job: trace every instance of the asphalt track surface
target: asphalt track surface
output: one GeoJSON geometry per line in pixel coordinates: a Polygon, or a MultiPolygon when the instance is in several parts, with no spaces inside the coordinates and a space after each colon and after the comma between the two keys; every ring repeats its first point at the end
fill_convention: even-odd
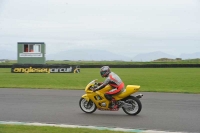
{"type": "Polygon", "coordinates": [[[79,101],[80,97],[84,94],[84,90],[64,90],[32,89],[0,89],[0,121],[8,121],[29,122],[52,123],[61,124],[84,125],[127,128],[138,129],[161,130],[165,131],[182,132],[195,132],[200,133],[200,94],[189,94],[167,93],[157,93],[139,92],[145,95],[141,100],[143,107],[141,112],[136,116],[130,116],[124,113],[121,108],[119,111],[100,111],[98,110],[92,114],[87,114],[83,112],[79,107],[79,101]]]}

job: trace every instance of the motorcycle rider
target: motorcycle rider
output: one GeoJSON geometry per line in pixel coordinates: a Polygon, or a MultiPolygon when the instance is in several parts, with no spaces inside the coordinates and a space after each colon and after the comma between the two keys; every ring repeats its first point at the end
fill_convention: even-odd
{"type": "MultiPolygon", "coordinates": [[[[108,85],[112,86],[113,89],[108,92],[107,92],[104,94],[105,98],[109,100],[110,101],[109,108],[113,108],[111,107],[114,106],[113,103],[115,104],[115,99],[111,96],[119,93],[124,89],[124,84],[120,77],[115,73],[110,70],[109,66],[103,66],[102,68],[101,66],[100,73],[101,76],[106,78],[104,82],[99,85],[101,86],[99,86],[93,90],[94,92],[99,90],[103,88],[107,85],[110,84],[108,85]]],[[[117,106],[114,107],[115,108],[117,106]]]]}

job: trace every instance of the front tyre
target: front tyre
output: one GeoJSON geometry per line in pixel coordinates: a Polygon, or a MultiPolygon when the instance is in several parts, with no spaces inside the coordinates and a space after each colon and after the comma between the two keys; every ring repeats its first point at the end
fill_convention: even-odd
{"type": "Polygon", "coordinates": [[[127,97],[124,101],[127,103],[132,105],[132,107],[127,107],[129,108],[122,107],[123,110],[126,114],[131,115],[138,115],[136,114],[140,113],[141,109],[142,109],[142,105],[139,99],[133,96],[128,96],[130,97],[127,97]]]}
{"type": "Polygon", "coordinates": [[[96,111],[97,107],[96,106],[91,100],[87,101],[86,99],[82,98],[81,98],[79,102],[79,105],[82,111],[84,111],[86,113],[94,113],[92,112],[96,111]]]}

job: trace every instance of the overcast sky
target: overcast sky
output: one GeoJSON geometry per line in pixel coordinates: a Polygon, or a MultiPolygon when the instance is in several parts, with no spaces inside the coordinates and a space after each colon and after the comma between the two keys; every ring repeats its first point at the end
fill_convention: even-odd
{"type": "Polygon", "coordinates": [[[159,51],[178,56],[182,53],[189,53],[200,52],[200,0],[0,0],[0,50],[8,50],[17,51],[17,42],[45,42],[47,46],[47,54],[55,53],[61,51],[72,49],[101,49],[127,56],[134,56],[141,53],[145,53],[159,51]]]}

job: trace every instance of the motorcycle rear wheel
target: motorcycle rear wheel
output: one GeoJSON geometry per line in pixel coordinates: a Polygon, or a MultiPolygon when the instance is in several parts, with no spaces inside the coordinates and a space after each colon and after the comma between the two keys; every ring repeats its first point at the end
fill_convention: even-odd
{"type": "Polygon", "coordinates": [[[86,113],[92,113],[96,111],[97,107],[96,106],[91,100],[87,101],[86,99],[82,98],[81,98],[79,102],[79,105],[82,111],[86,113]]]}
{"type": "Polygon", "coordinates": [[[138,115],[136,114],[140,113],[141,109],[142,109],[142,105],[139,99],[133,96],[131,96],[127,97],[124,101],[128,101],[127,100],[129,101],[126,103],[132,104],[133,108],[126,108],[122,107],[123,110],[126,114],[131,115],[138,115]]]}

